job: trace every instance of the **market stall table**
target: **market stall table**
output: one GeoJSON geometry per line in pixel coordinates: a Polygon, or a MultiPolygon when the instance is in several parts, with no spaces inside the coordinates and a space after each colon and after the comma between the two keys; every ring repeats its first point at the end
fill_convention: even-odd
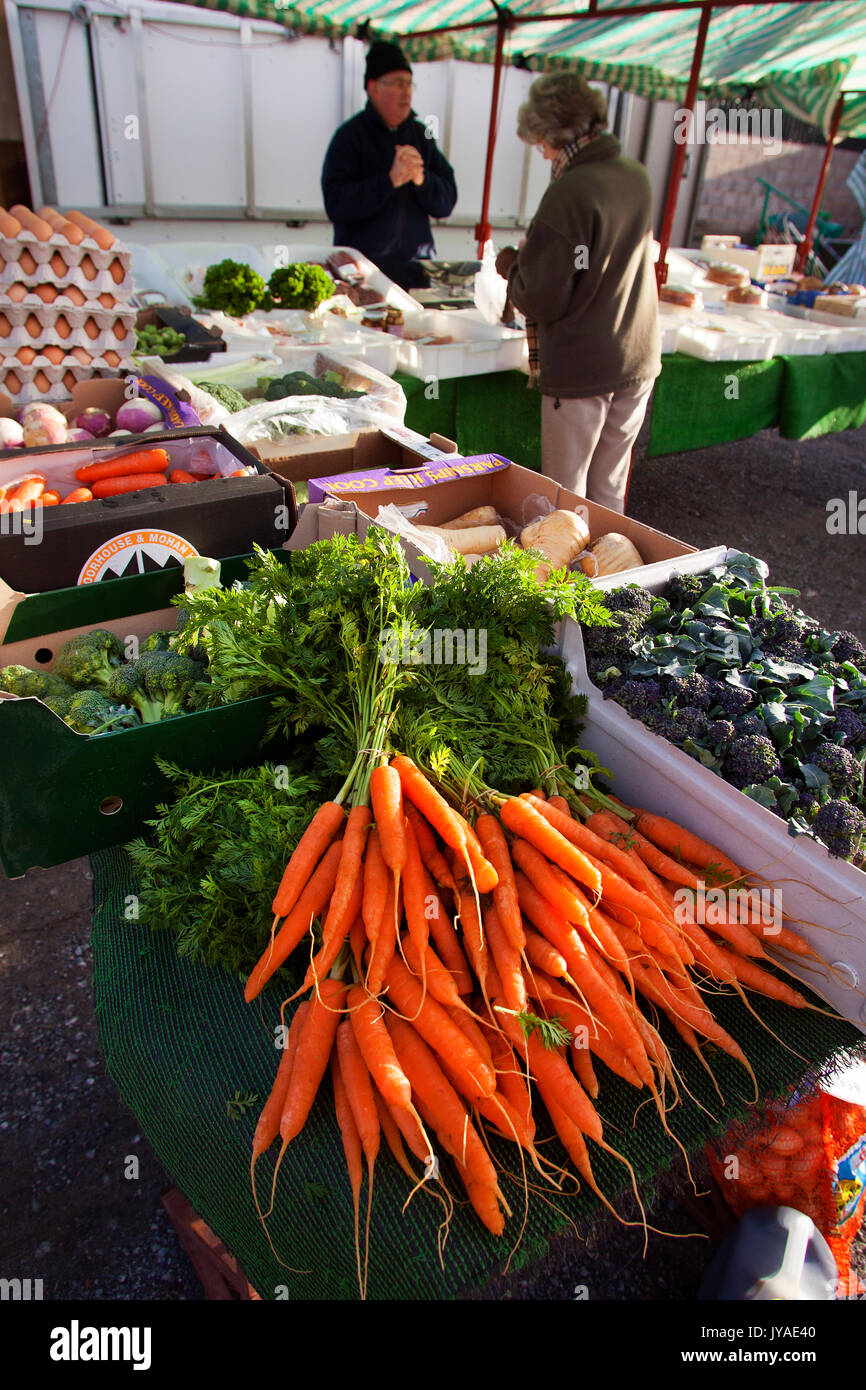
{"type": "MultiPolygon", "coordinates": [[[[274,1077],[281,988],[275,984],[251,1007],[244,1003],[242,983],[223,970],[207,968],[178,955],[175,936],[128,917],[137,886],[126,851],[114,848],[93,856],[94,894],[93,941],[95,1011],[107,1070],[156,1154],[200,1216],[234,1256],[256,1292],[264,1299],[351,1299],[357,1297],[351,1195],[327,1083],[301,1137],[288,1148],[280,1171],[269,1245],[250,1196],[249,1166],[253,1131],[274,1077]]],[[[443,1207],[422,1189],[401,1216],[411,1186],[383,1146],[375,1175],[368,1296],[378,1299],[444,1299],[484,1286],[509,1258],[523,1222],[524,1196],[514,1147],[494,1140],[495,1154],[517,1178],[503,1183],[514,1216],[498,1241],[484,1231],[467,1205],[456,1207],[441,1269],[437,1257],[437,1234],[443,1207]]],[[[718,997],[713,1007],[719,1022],[739,1039],[754,1068],[762,1096],[779,1095],[812,1066],[817,1072],[832,1055],[853,1050],[863,1037],[853,1026],[817,1013],[799,1014],[793,1031],[790,1010],[764,999],[753,1003],[774,1033],[791,1038],[797,1053],[782,1046],[735,999],[718,997]]],[[[691,1153],[743,1112],[753,1090],[744,1069],[713,1048],[710,1061],[726,1101],[722,1106],[708,1076],[665,1024],[662,1030],[686,1085],[705,1111],[690,1102],[669,1111],[668,1123],[691,1153]]],[[[598,1063],[602,1112],[609,1122],[609,1138],[632,1161],[642,1193],[648,1199],[658,1175],[675,1163],[681,1150],[664,1132],[653,1107],[598,1063]]],[[[559,1208],[531,1193],[526,1226],[511,1268],[545,1257],[548,1242],[573,1217],[583,1230],[601,1209],[584,1187],[578,1197],[551,1194],[559,1208]]],[[[592,1163],[600,1184],[630,1219],[636,1217],[624,1167],[592,1144],[592,1163]]],[[[266,1210],[273,1168],[273,1155],[258,1163],[257,1188],[266,1210]]],[[[558,1141],[544,1145],[546,1157],[565,1163],[558,1141]]],[[[447,1159],[442,1171],[455,1193],[461,1189],[447,1159]]]]}
{"type": "MultiPolygon", "coordinates": [[[[756,362],[707,362],[679,353],[665,355],[652,401],[649,458],[750,438],[763,429],[778,427],[786,439],[813,438],[866,424],[866,351],[804,357],[784,356],[756,362]],[[730,385],[732,376],[737,379],[736,396],[730,385]]],[[[422,433],[439,432],[456,441],[462,454],[484,451],[495,436],[499,451],[524,466],[541,470],[540,402],[523,373],[514,371],[435,382],[435,395],[429,382],[400,373],[395,376],[407,397],[406,425],[422,433]]]]}

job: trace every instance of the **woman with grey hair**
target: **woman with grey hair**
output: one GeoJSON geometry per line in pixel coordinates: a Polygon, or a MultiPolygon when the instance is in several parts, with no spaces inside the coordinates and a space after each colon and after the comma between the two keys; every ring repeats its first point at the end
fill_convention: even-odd
{"type": "Polygon", "coordinates": [[[624,512],[632,448],[643,420],[654,380],[661,368],[657,296],[652,249],[652,188],[644,166],[622,155],[620,142],[606,130],[607,104],[602,94],[574,72],[556,72],[537,78],[518,114],[518,137],[539,149],[552,164],[551,181],[519,250],[508,247],[497,258],[497,271],[508,279],[510,300],[527,318],[531,380],[542,392],[542,471],[566,488],[616,511],[624,512]]]}

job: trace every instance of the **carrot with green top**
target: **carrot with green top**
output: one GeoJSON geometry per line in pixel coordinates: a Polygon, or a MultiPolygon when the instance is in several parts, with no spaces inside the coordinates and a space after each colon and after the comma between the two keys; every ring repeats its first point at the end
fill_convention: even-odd
{"type": "Polygon", "coordinates": [[[527,994],[522,972],[522,964],[520,952],[513,946],[502,925],[495,905],[492,904],[484,910],[484,923],[487,942],[505,993],[506,1004],[521,1013],[527,1006],[527,994]]]}
{"type": "Polygon", "coordinates": [[[425,994],[420,980],[410,972],[396,954],[385,977],[389,992],[388,997],[394,1009],[411,1023],[416,1032],[439,1054],[446,1057],[455,1074],[459,1076],[463,1093],[473,1104],[495,1091],[495,1075],[492,1068],[478,1053],[461,1029],[455,1024],[443,1006],[430,996],[425,994]]]}
{"type": "Polygon", "coordinates": [[[411,1087],[397,1060],[391,1040],[384,1023],[384,1009],[360,984],[349,989],[347,998],[349,1017],[359,1048],[375,1084],[388,1104],[402,1108],[411,1108],[411,1087]]]}
{"type": "Polygon", "coordinates": [[[331,1070],[335,1108],[343,1149],[347,1164],[353,1200],[354,1216],[354,1234],[357,1274],[361,1299],[365,1299],[365,1284],[362,1268],[360,1249],[360,1195],[363,1178],[362,1144],[341,1070],[338,1053],[335,1048],[331,1058],[331,1070]]]}
{"type": "Polygon", "coordinates": [[[364,856],[364,879],[362,913],[367,939],[373,945],[381,923],[388,895],[390,872],[382,854],[380,838],[377,826],[373,825],[370,830],[364,856]]]}
{"type": "Polygon", "coordinates": [[[502,826],[495,816],[483,813],[477,819],[475,828],[485,854],[497,873],[498,881],[493,890],[493,898],[499,922],[508,940],[516,952],[521,952],[526,944],[514,880],[514,872],[508,845],[502,826]]]}
{"type": "Polygon", "coordinates": [[[469,841],[469,828],[464,818],[454,811],[414,763],[409,759],[398,755],[392,759],[391,766],[397,769],[402,785],[404,796],[408,798],[424,816],[445,842],[453,848],[467,865],[472,864],[477,891],[481,893],[492,891],[497,881],[496,872],[489,863],[478,864],[475,852],[470,856],[469,841]],[[471,863],[476,857],[476,864],[471,863]]]}
{"type": "Polygon", "coordinates": [[[425,867],[435,882],[441,886],[456,892],[456,887],[453,876],[445,858],[437,847],[435,835],[426,819],[410,801],[406,800],[403,805],[408,820],[414,830],[420,854],[425,867]]]}
{"type": "Polygon", "coordinates": [[[263,987],[284,962],[310,929],[312,923],[330,901],[336,882],[342,846],[338,843],[330,846],[301,893],[272,942],[267,947],[248,978],[245,988],[245,999],[248,1003],[257,997],[263,987]]]}
{"type": "Polygon", "coordinates": [[[501,820],[512,832],[567,872],[579,882],[587,886],[596,898],[600,898],[602,889],[602,877],[596,865],[580,850],[555,828],[533,804],[518,797],[512,797],[507,799],[500,809],[501,820]]]}
{"type": "Polygon", "coordinates": [[[337,801],[328,801],[319,807],[300,839],[287,864],[272,904],[272,912],[279,917],[287,916],[294,906],[320,860],[346,822],[346,811],[337,801]]]}

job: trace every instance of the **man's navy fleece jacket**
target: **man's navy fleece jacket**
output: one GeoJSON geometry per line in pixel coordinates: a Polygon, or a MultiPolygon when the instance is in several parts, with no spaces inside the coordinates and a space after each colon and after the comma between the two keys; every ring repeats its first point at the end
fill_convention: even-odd
{"type": "Polygon", "coordinates": [[[394,131],[389,130],[368,100],[366,108],[337,129],[328,148],[322,174],[322,187],[326,212],[334,225],[334,244],[356,248],[384,270],[435,254],[429,218],[447,218],[456,204],[457,190],[452,168],[427,133],[424,124],[411,115],[394,131]],[[407,184],[395,189],[389,177],[397,145],[413,145],[421,153],[425,170],[424,185],[407,184]]]}

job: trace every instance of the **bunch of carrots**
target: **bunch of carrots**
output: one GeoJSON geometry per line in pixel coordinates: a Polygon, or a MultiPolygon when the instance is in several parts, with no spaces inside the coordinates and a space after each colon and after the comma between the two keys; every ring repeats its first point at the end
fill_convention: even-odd
{"type": "MultiPolygon", "coordinates": [[[[80,486],[63,496],[58,491],[48,488],[45,476],[34,472],[22,481],[0,489],[0,514],[23,511],[28,508],[76,503],[107,498],[167,484],[187,484],[208,480],[216,475],[195,475],[178,468],[166,473],[169,466],[168,452],[161,448],[148,448],[113,458],[83,465],[74,471],[80,486]]],[[[239,469],[225,476],[233,477],[246,476],[246,469],[239,469]]]]}
{"type": "MultiPolygon", "coordinates": [[[[354,1201],[356,1260],[361,1297],[366,1294],[374,1166],[383,1140],[412,1183],[437,1193],[449,1212],[453,1201],[439,1170],[437,1152],[450,1154],[472,1207],[487,1230],[500,1237],[510,1212],[489,1147],[487,1127],[515,1145],[525,1176],[527,1160],[554,1189],[577,1179],[538,1151],[535,1140],[539,1098],[580,1178],[609,1206],[594,1177],[590,1146],[596,1145],[625,1164],[640,1206],[636,1179],[627,1160],[608,1144],[599,1110],[598,1060],[653,1101],[666,1128],[666,1093],[679,1097],[678,1070],[660,1034],[640,1006],[641,999],[664,1015],[709,1072],[701,1042],[713,1042],[755,1076],[739,1044],[715,1021],[700,987],[758,992],[799,1009],[814,1006],[769,970],[761,923],[735,906],[710,928],[682,919],[673,894],[683,885],[698,892],[708,872],[742,885],[743,871],[714,846],[663,817],[623,806],[621,815],[576,798],[574,803],[535,790],[513,797],[477,786],[465,816],[408,757],[380,754],[348,813],[340,796],[321,805],[291,856],[273,902],[274,923],[269,944],[247,980],[244,997],[251,1003],[296,948],[310,957],[302,985],[286,1004],[306,995],[292,1017],[276,1078],[255,1130],[251,1163],[252,1194],[263,1222],[273,1209],[279,1168],[287,1147],[301,1133],[328,1070],[354,1201]],[[279,1137],[269,1209],[263,1214],[256,1187],[256,1163],[279,1137]],[[365,1255],[361,1256],[360,1205],[364,1165],[368,1176],[365,1255]]],[[[784,952],[820,959],[803,939],[785,926],[772,939],[784,952]]]]}

